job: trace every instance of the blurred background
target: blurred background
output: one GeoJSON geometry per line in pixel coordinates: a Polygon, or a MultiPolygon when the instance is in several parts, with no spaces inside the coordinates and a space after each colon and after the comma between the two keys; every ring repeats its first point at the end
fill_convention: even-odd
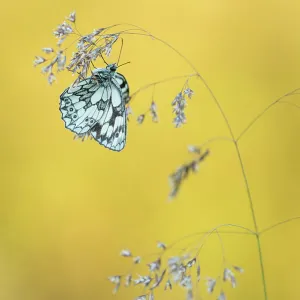
{"type": "MultiPolygon", "coordinates": [[[[171,102],[184,85],[184,79],[157,86],[154,97],[157,103],[160,122],[154,125],[148,117],[140,127],[134,119],[147,108],[151,102],[152,90],[147,90],[139,94],[132,104],[134,114],[128,125],[127,147],[120,153],[110,151],[92,141],[73,141],[73,134],[65,128],[59,112],[59,94],[75,80],[67,71],[59,74],[57,83],[50,87],[38,68],[33,68],[34,55],[42,55],[41,48],[54,46],[56,41],[51,32],[71,11],[76,10],[78,27],[82,33],[89,33],[92,29],[123,22],[139,25],[172,45],[192,61],[211,87],[226,113],[235,135],[239,135],[251,120],[275,99],[300,86],[300,21],[299,16],[300,4],[296,1],[195,1],[141,1],[133,0],[119,1],[40,1],[5,1],[0,12],[1,32],[1,153],[0,266],[0,298],[7,300],[59,300],[132,299],[143,293],[142,289],[122,288],[116,296],[112,295],[113,285],[106,279],[110,275],[124,274],[132,266],[129,261],[119,256],[121,249],[128,248],[137,256],[157,251],[155,242],[162,241],[169,244],[183,236],[199,231],[206,231],[220,224],[231,223],[254,229],[248,199],[238,159],[233,145],[225,140],[209,144],[211,154],[200,167],[200,171],[184,182],[177,198],[172,202],[168,202],[168,176],[180,165],[194,157],[186,151],[189,144],[199,145],[212,137],[229,136],[225,123],[205,87],[197,80],[191,79],[190,86],[196,93],[187,108],[187,124],[179,129],[173,127],[171,102]]],[[[299,188],[299,151],[300,111],[295,105],[279,104],[268,111],[240,141],[240,148],[253,198],[253,203],[259,230],[278,222],[300,215],[299,188]]],[[[299,237],[300,221],[296,220],[276,228],[262,236],[262,247],[269,299],[297,299],[300,274],[299,237]]],[[[126,76],[132,92],[146,84],[169,77],[193,73],[189,66],[174,52],[158,42],[145,37],[129,36],[125,39],[121,62],[131,61],[119,71],[126,76]]],[[[227,284],[224,289],[229,299],[264,299],[256,240],[252,235],[222,234],[227,261],[243,267],[246,273],[238,277],[238,286],[233,291],[227,284]]],[[[205,244],[200,258],[203,276],[218,277],[222,260],[220,243],[217,236],[212,236],[205,244]]],[[[171,292],[158,293],[157,299],[185,299],[182,290],[176,289],[171,292]]],[[[300,106],[300,96],[292,96],[285,100],[300,106]]],[[[216,299],[217,293],[209,296],[203,291],[201,299],[216,299]]],[[[114,63],[119,53],[116,47],[109,61],[114,63]]],[[[203,281],[200,289],[206,289],[203,281]]]]}

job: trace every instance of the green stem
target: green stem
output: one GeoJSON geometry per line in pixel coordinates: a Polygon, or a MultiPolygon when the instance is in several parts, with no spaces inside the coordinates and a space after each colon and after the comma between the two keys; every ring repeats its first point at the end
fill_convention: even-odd
{"type": "Polygon", "coordinates": [[[240,135],[238,138],[235,138],[232,128],[226,115],[222,107],[213,92],[209,86],[206,81],[198,71],[194,65],[184,55],[171,45],[160,38],[156,37],[149,33],[142,33],[137,35],[142,35],[150,37],[162,43],[171,49],[175,52],[194,70],[198,77],[207,89],[216,105],[217,105],[218,109],[222,116],[225,122],[236,150],[242,173],[245,185],[250,207],[253,222],[255,231],[255,235],[257,240],[257,244],[259,256],[261,273],[264,292],[264,300],[268,300],[267,291],[263,258],[260,239],[258,229],[256,217],[253,205],[252,197],[242,158],[238,144],[238,141],[245,133],[256,121],[258,119],[263,115],[265,111],[278,102],[281,98],[278,99],[268,107],[255,119],[250,124],[240,135]]]}
{"type": "Polygon", "coordinates": [[[272,225],[260,231],[259,234],[260,235],[264,233],[273,229],[274,229],[274,228],[287,223],[295,220],[299,220],[300,218],[300,216],[295,217],[291,218],[285,220],[272,225]]]}
{"type": "Polygon", "coordinates": [[[263,285],[264,295],[264,299],[268,300],[267,289],[265,276],[264,265],[262,252],[260,238],[259,232],[256,236],[257,243],[259,255],[260,264],[261,272],[262,281],[263,285]]]}
{"type": "Polygon", "coordinates": [[[233,140],[236,150],[240,164],[244,180],[248,197],[254,226],[256,234],[259,257],[261,273],[264,292],[264,299],[266,300],[268,299],[267,292],[263,259],[260,239],[259,237],[256,217],[253,205],[252,197],[245,170],[243,162],[237,141],[235,138],[234,134],[228,119],[219,102],[211,89],[204,78],[200,74],[196,68],[187,58],[171,45],[160,39],[151,35],[151,37],[161,42],[170,48],[174,51],[187,62],[190,66],[196,73],[209,92],[211,96],[218,108],[225,122],[230,134],[232,140],[233,140]]]}

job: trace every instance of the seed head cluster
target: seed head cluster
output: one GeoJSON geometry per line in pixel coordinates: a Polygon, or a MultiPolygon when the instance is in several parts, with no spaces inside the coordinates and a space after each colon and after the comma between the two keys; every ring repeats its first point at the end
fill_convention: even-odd
{"type": "Polygon", "coordinates": [[[72,12],[63,23],[57,26],[57,28],[52,32],[57,39],[57,50],[49,47],[41,49],[46,55],[53,55],[50,57],[36,56],[34,62],[34,66],[42,64],[46,64],[46,66],[42,68],[42,73],[47,74],[49,84],[52,84],[56,79],[55,73],[66,69],[74,74],[78,75],[73,85],[75,85],[82,79],[86,78],[93,62],[103,55],[109,56],[113,46],[119,37],[119,33],[107,33],[110,27],[94,29],[91,33],[82,36],[77,29],[76,24],[76,13],[72,12]],[[67,49],[62,47],[65,41],[70,35],[77,39],[76,46],[76,50],[71,57],[67,65],[66,53],[67,49]]]}
{"type": "Polygon", "coordinates": [[[185,83],[184,87],[182,89],[176,96],[172,102],[173,110],[173,112],[175,115],[173,122],[175,125],[175,127],[180,127],[187,122],[186,121],[185,109],[187,105],[187,100],[192,98],[192,97],[194,93],[190,88],[188,83],[189,81],[188,79],[185,83]]]}
{"type": "Polygon", "coordinates": [[[209,154],[209,150],[207,149],[203,153],[201,149],[195,146],[189,146],[188,148],[189,152],[193,153],[195,156],[195,158],[189,162],[178,167],[176,171],[172,173],[169,177],[169,181],[171,189],[170,193],[169,194],[169,199],[171,200],[175,197],[176,197],[178,193],[182,183],[188,176],[191,172],[195,173],[199,170],[199,166],[206,158],[209,154]]]}
{"type": "Polygon", "coordinates": [[[184,290],[186,295],[186,300],[192,300],[196,299],[196,295],[195,291],[197,286],[203,282],[206,286],[206,290],[208,294],[215,294],[218,286],[217,300],[225,300],[226,298],[223,286],[228,281],[233,289],[237,284],[235,272],[240,273],[244,272],[242,268],[234,265],[224,266],[223,273],[213,278],[202,276],[202,269],[200,266],[200,250],[204,244],[198,245],[197,249],[193,247],[188,247],[177,256],[171,255],[168,253],[176,243],[174,243],[168,247],[165,243],[158,242],[156,247],[162,250],[157,253],[157,257],[153,260],[149,262],[145,261],[139,256],[134,256],[131,251],[127,249],[123,249],[119,254],[123,257],[132,260],[133,265],[142,264],[144,265],[145,274],[138,274],[134,275],[133,268],[131,268],[131,272],[123,275],[116,275],[108,277],[109,281],[114,285],[113,293],[117,292],[121,286],[137,288],[141,287],[144,292],[133,299],[138,300],[154,300],[156,296],[156,291],[159,289],[166,291],[180,288],[184,290]]]}

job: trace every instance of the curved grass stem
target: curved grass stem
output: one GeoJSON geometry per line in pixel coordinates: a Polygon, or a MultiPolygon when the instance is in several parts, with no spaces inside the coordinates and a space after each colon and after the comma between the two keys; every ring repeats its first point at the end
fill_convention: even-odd
{"type": "Polygon", "coordinates": [[[237,143],[245,134],[263,115],[278,103],[283,99],[290,96],[299,94],[296,92],[300,90],[300,88],[298,88],[294,90],[285,94],[274,101],[260,112],[246,127],[240,134],[236,139],[237,143]]]}
{"type": "Polygon", "coordinates": [[[168,43],[161,39],[148,33],[144,34],[138,34],[150,37],[155,40],[160,42],[168,47],[180,56],[193,70],[197,75],[197,76],[207,89],[216,105],[225,123],[230,134],[231,138],[234,143],[241,169],[245,185],[250,207],[251,213],[252,218],[255,231],[255,237],[256,235],[259,256],[262,281],[264,292],[264,299],[267,300],[268,298],[267,294],[267,290],[262,252],[260,238],[258,232],[258,227],[255,213],[253,205],[252,197],[242,158],[238,144],[233,132],[232,128],[226,115],[220,103],[210,87],[202,75],[198,71],[196,67],[180,52],[175,48],[168,43]]]}
{"type": "Polygon", "coordinates": [[[295,217],[279,222],[272,225],[266,228],[262,229],[259,233],[259,235],[260,235],[275,228],[276,227],[277,227],[284,224],[288,223],[295,220],[299,220],[300,218],[300,216],[296,216],[298,217],[295,217]]]}

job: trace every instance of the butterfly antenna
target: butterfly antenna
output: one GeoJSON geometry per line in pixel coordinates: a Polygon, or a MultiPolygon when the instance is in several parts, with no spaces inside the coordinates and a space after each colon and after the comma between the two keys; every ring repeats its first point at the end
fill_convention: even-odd
{"type": "Polygon", "coordinates": [[[94,68],[95,70],[96,68],[93,62],[91,60],[91,63],[94,68]]]}
{"type": "Polygon", "coordinates": [[[121,38],[121,47],[119,56],[117,64],[118,68],[119,67],[119,63],[122,51],[123,47],[123,38],[121,38]]]}
{"type": "Polygon", "coordinates": [[[132,63],[129,61],[127,62],[122,64],[118,66],[118,68],[127,64],[132,63]]]}
{"type": "Polygon", "coordinates": [[[103,56],[101,51],[100,50],[100,55],[105,64],[108,65],[108,64],[105,60],[103,56]]]}

